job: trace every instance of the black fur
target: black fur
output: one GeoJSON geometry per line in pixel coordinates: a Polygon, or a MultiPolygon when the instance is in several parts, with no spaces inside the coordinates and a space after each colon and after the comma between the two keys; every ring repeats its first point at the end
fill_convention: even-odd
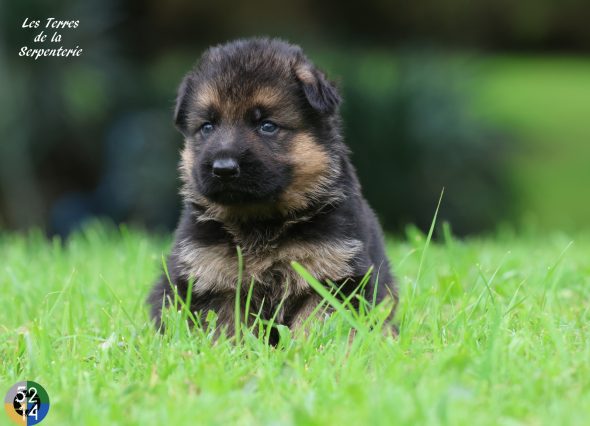
{"type": "MultiPolygon", "coordinates": [[[[373,212],[362,196],[356,173],[349,159],[349,152],[342,139],[338,107],[341,101],[337,89],[304,55],[299,47],[278,40],[248,39],[214,47],[205,52],[196,68],[187,75],[180,86],[175,113],[175,124],[185,137],[185,150],[181,164],[185,203],[175,236],[175,242],[167,263],[171,281],[182,297],[187,295],[189,281],[194,280],[191,309],[204,319],[207,311],[214,310],[220,315],[220,325],[231,334],[235,293],[234,270],[237,275],[236,244],[244,251],[245,271],[255,276],[251,310],[268,319],[282,306],[276,322],[295,328],[318,298],[313,290],[298,281],[287,261],[300,261],[316,278],[343,284],[343,294],[350,294],[370,267],[374,266],[375,272],[364,291],[367,299],[371,301],[375,292],[378,303],[387,297],[397,301],[395,284],[385,252],[381,228],[373,212]],[[239,177],[222,179],[212,173],[213,162],[220,158],[233,158],[239,165],[239,177]],[[261,129],[265,120],[279,125],[276,134],[266,133],[261,129]],[[342,263],[342,268],[333,271],[329,262],[322,263],[322,257],[342,263]],[[346,276],[334,276],[340,270],[347,270],[346,276]],[[297,258],[286,259],[291,254],[297,258]]],[[[163,275],[150,293],[151,315],[160,325],[161,310],[173,297],[168,279],[163,275]]],[[[251,277],[245,275],[242,302],[251,277]]]]}

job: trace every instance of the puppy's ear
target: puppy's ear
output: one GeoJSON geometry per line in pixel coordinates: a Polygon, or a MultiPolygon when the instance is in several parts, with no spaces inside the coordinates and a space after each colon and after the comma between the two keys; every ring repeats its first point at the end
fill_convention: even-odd
{"type": "Polygon", "coordinates": [[[188,134],[188,112],[191,98],[194,94],[194,86],[192,73],[188,73],[184,78],[179,86],[178,90],[174,115],[174,122],[178,130],[185,136],[188,134]]]}
{"type": "Polygon", "coordinates": [[[327,79],[325,75],[311,64],[306,61],[295,65],[294,71],[302,86],[305,96],[312,107],[316,110],[322,113],[331,114],[336,111],[341,102],[340,94],[334,84],[327,79]]]}

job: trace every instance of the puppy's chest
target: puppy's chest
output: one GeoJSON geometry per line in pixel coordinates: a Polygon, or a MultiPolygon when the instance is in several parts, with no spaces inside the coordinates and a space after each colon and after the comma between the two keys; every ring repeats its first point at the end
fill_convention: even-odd
{"type": "MultiPolygon", "coordinates": [[[[291,262],[295,261],[299,263],[318,279],[337,281],[353,275],[353,266],[355,258],[359,255],[363,248],[362,242],[353,238],[328,241],[288,241],[274,247],[243,251],[243,285],[248,285],[253,278],[255,283],[276,291],[280,288],[283,293],[292,294],[302,293],[308,290],[308,284],[292,269],[291,262]]],[[[195,293],[210,291],[224,291],[235,290],[239,274],[239,264],[236,247],[228,244],[208,245],[200,245],[194,241],[185,240],[180,242],[176,248],[176,255],[184,275],[194,281],[193,288],[195,293]]]]}

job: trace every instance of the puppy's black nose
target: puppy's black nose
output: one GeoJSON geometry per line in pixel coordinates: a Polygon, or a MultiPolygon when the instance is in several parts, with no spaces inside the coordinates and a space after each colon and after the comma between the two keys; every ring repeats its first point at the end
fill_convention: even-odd
{"type": "Polygon", "coordinates": [[[239,166],[235,159],[228,158],[223,159],[218,159],[213,162],[212,171],[214,176],[221,178],[233,178],[239,176],[239,166]]]}

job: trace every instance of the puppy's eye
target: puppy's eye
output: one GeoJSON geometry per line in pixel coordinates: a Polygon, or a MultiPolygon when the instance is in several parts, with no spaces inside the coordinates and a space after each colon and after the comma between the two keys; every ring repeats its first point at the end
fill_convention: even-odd
{"type": "Polygon", "coordinates": [[[200,127],[200,131],[203,135],[207,135],[211,133],[214,129],[213,123],[207,122],[200,127]]]}
{"type": "Polygon", "coordinates": [[[260,124],[259,129],[261,133],[268,135],[274,134],[278,129],[278,126],[274,123],[270,121],[266,120],[260,124]]]}

